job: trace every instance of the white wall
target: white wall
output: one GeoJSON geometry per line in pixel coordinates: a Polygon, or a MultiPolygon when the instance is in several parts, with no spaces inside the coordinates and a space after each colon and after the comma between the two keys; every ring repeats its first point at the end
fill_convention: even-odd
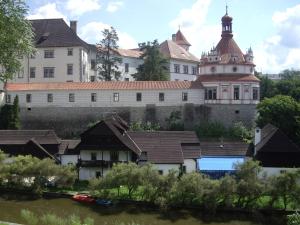
{"type": "Polygon", "coordinates": [[[283,172],[286,171],[295,171],[299,168],[286,168],[270,167],[263,167],[262,172],[261,170],[260,176],[267,175],[267,176],[278,175],[283,172]]]}
{"type": "Polygon", "coordinates": [[[190,62],[181,60],[177,60],[171,59],[170,62],[170,80],[174,81],[176,80],[183,81],[185,80],[190,81],[194,81],[197,79],[198,75],[193,75],[192,72],[192,67],[196,67],[198,68],[199,63],[195,62],[190,62]],[[174,64],[176,64],[180,65],[180,73],[175,73],[174,64]],[[188,66],[188,74],[186,74],[185,75],[183,66],[186,65],[188,66]]]}
{"type": "Polygon", "coordinates": [[[61,166],[62,165],[67,165],[71,164],[76,165],[78,162],[78,157],[80,156],[76,155],[60,155],[61,166]]]}
{"type": "MultiPolygon", "coordinates": [[[[110,161],[110,152],[112,151],[108,151],[92,150],[81,150],[80,152],[80,156],[81,160],[91,160],[91,153],[96,153],[97,160],[102,160],[102,151],[103,153],[103,160],[108,161],[110,161]]],[[[131,161],[131,158],[132,152],[128,151],[119,151],[119,161],[125,161],[123,162],[130,161],[131,161]]]]}
{"type": "Polygon", "coordinates": [[[230,64],[211,64],[207,64],[205,65],[201,65],[200,68],[200,75],[203,74],[236,74],[253,74],[254,72],[254,66],[252,65],[248,65],[230,64]],[[233,71],[234,66],[235,67],[237,68],[236,72],[233,71]],[[216,70],[212,71],[211,67],[215,67],[215,69],[216,70]]]}
{"type": "Polygon", "coordinates": [[[173,170],[171,169],[178,171],[179,173],[180,169],[180,164],[153,164],[155,169],[163,171],[163,175],[167,175],[168,174],[170,170],[173,170]]]}
{"type": "Polygon", "coordinates": [[[136,80],[131,75],[137,73],[137,69],[139,65],[143,64],[143,60],[139,58],[123,57],[122,58],[122,62],[119,66],[119,71],[121,72],[121,76],[120,80],[123,81],[127,78],[131,81],[136,80]],[[129,65],[129,71],[127,72],[125,72],[125,64],[128,63],[129,65]]]}
{"type": "Polygon", "coordinates": [[[88,76],[89,72],[88,67],[88,51],[81,47],[69,47],[73,49],[73,56],[67,56],[68,51],[68,47],[56,47],[54,48],[38,48],[34,58],[28,57],[24,57],[20,60],[22,63],[23,78],[19,78],[17,73],[14,77],[11,82],[21,83],[38,82],[65,82],[69,81],[78,82],[83,82],[88,81],[88,76]],[[55,67],[54,78],[44,78],[44,67],[55,67]],[[54,50],[54,58],[44,58],[44,50],[54,50]],[[73,75],[67,75],[67,64],[73,64],[73,75]],[[36,67],[36,73],[35,78],[30,78],[30,67],[36,67]],[[84,64],[86,68],[86,72],[83,72],[84,64]]]}
{"type": "Polygon", "coordinates": [[[12,100],[17,94],[19,97],[19,101],[21,107],[93,107],[143,107],[147,104],[155,104],[158,106],[173,106],[182,105],[186,103],[203,104],[204,102],[204,89],[172,89],[170,90],[69,90],[60,90],[38,91],[24,91],[12,92],[8,91],[8,94],[10,94],[12,100]],[[119,93],[119,102],[113,102],[113,93],[119,93]],[[53,93],[53,102],[47,103],[47,94],[53,93]],[[69,93],[75,93],[75,102],[69,102],[69,93]],[[97,102],[91,102],[91,93],[97,93],[97,102]],[[182,101],[182,93],[187,91],[188,95],[188,101],[182,101]],[[142,92],[142,101],[136,101],[136,93],[142,92]],[[161,92],[165,93],[165,97],[164,101],[160,102],[159,99],[159,93],[161,92]],[[26,94],[31,94],[31,103],[26,103],[26,94]]]}
{"type": "Polygon", "coordinates": [[[188,173],[195,172],[197,168],[197,164],[196,160],[192,159],[184,159],[184,164],[182,165],[186,167],[186,173],[188,173]]]}

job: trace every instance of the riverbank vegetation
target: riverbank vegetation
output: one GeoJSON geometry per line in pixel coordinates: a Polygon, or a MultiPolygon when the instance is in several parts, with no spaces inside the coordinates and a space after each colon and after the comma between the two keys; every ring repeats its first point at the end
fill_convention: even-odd
{"type": "Polygon", "coordinates": [[[300,184],[296,182],[300,177],[300,172],[298,171],[283,173],[279,175],[267,177],[260,173],[262,169],[257,162],[251,160],[241,164],[236,165],[236,174],[232,176],[228,175],[218,180],[210,179],[209,177],[199,173],[192,173],[179,175],[175,171],[171,171],[167,176],[159,175],[156,169],[150,164],[140,167],[134,163],[124,164],[118,164],[113,167],[104,178],[91,180],[89,185],[89,189],[92,194],[102,198],[117,199],[137,200],[159,205],[163,208],[180,206],[195,207],[201,207],[209,211],[214,212],[219,208],[227,208],[260,209],[264,208],[273,209],[295,209],[299,208],[300,202],[300,184]]]}
{"type": "Polygon", "coordinates": [[[9,157],[4,154],[0,151],[0,188],[5,189],[9,189],[32,192],[37,194],[41,194],[48,186],[54,186],[64,188],[68,188],[72,187],[75,181],[76,177],[76,171],[74,167],[68,166],[62,166],[58,164],[53,160],[48,158],[46,159],[40,159],[33,157],[29,155],[25,156],[9,157]]]}

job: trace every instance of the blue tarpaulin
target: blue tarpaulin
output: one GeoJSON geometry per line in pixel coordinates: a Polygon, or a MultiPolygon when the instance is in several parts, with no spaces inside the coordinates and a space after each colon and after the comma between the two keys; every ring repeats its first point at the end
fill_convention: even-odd
{"type": "Polygon", "coordinates": [[[234,170],[234,164],[237,163],[242,163],[244,162],[244,158],[242,157],[202,157],[202,158],[198,160],[198,164],[200,171],[230,171],[234,170]]]}

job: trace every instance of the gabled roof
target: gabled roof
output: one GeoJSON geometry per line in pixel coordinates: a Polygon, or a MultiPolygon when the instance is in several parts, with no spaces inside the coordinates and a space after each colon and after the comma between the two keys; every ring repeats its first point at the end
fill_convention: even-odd
{"type": "Polygon", "coordinates": [[[198,58],[186,50],[182,47],[177,44],[173,41],[169,40],[167,40],[160,44],[160,50],[161,52],[166,58],[175,59],[187,61],[200,62],[198,58]]]}
{"type": "Polygon", "coordinates": [[[181,45],[186,45],[191,46],[191,45],[187,40],[180,30],[178,30],[178,31],[175,35],[175,40],[176,44],[181,45]]]}
{"type": "Polygon", "coordinates": [[[217,81],[224,82],[230,81],[239,82],[260,82],[260,81],[256,76],[251,74],[247,75],[241,74],[216,74],[214,75],[199,75],[197,81],[204,82],[219,82],[217,81]]]}
{"type": "Polygon", "coordinates": [[[36,47],[66,47],[81,46],[87,48],[85,49],[89,49],[89,45],[78,37],[76,33],[67,25],[63,19],[40,19],[36,20],[30,20],[30,21],[32,25],[35,36],[35,39],[34,37],[36,47]]]}
{"type": "Polygon", "coordinates": [[[298,145],[295,144],[292,140],[288,138],[289,137],[278,128],[271,124],[267,124],[266,126],[262,128],[261,133],[261,141],[256,145],[256,149],[255,149],[257,153],[262,152],[277,152],[286,153],[293,152],[300,153],[300,149],[298,145]]]}
{"type": "Polygon", "coordinates": [[[139,50],[129,49],[117,49],[117,53],[121,56],[125,57],[140,58],[143,53],[143,52],[139,50]]]}
{"type": "Polygon", "coordinates": [[[58,138],[53,130],[0,130],[0,145],[23,145],[27,143],[29,141],[33,139],[40,144],[55,144],[57,145],[61,143],[60,139],[58,138]]]}
{"type": "Polygon", "coordinates": [[[51,90],[155,90],[176,89],[197,89],[202,88],[202,84],[200,82],[186,81],[130,81],[126,82],[118,81],[102,81],[98,82],[70,82],[48,83],[7,83],[5,89],[8,91],[28,91],[51,90]]]}
{"type": "Polygon", "coordinates": [[[199,141],[195,133],[190,131],[163,131],[143,132],[137,131],[139,132],[128,132],[129,136],[133,139],[143,152],[147,152],[147,158],[148,162],[154,163],[169,164],[182,164],[185,158],[191,158],[196,159],[200,157],[200,148],[199,141]]]}
{"type": "Polygon", "coordinates": [[[35,138],[33,138],[29,140],[27,144],[26,144],[29,149],[25,149],[28,151],[32,151],[31,152],[35,151],[32,149],[34,148],[38,151],[40,151],[39,155],[45,155],[45,157],[48,157],[56,161],[58,161],[58,159],[51,154],[36,141],[35,138]]]}
{"type": "Polygon", "coordinates": [[[219,157],[238,156],[245,157],[248,149],[250,145],[242,141],[236,140],[225,140],[223,141],[211,139],[202,139],[204,140],[200,140],[201,154],[202,157],[208,156],[219,157]]]}

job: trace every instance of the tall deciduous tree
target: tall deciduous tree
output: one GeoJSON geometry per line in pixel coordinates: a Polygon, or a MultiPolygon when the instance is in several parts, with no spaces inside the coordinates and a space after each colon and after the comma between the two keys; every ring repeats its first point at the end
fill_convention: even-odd
{"type": "Polygon", "coordinates": [[[99,78],[102,80],[109,81],[113,79],[117,80],[120,78],[121,72],[119,71],[118,64],[122,63],[122,58],[118,57],[117,55],[118,44],[117,44],[119,39],[116,30],[112,27],[109,29],[104,29],[102,32],[103,38],[97,46],[97,59],[99,78]]]}
{"type": "Polygon", "coordinates": [[[282,131],[295,141],[299,143],[300,133],[300,104],[290,96],[278,95],[272,98],[267,98],[260,102],[257,107],[259,115],[257,119],[257,123],[259,127],[262,127],[269,123],[270,123],[281,129],[282,131]]]}
{"type": "Polygon", "coordinates": [[[157,40],[152,41],[154,42],[143,43],[139,44],[140,49],[144,52],[141,56],[141,57],[144,61],[144,63],[137,68],[137,73],[132,75],[137,81],[160,81],[169,80],[168,67],[168,60],[160,53],[159,46],[157,40]]]}
{"type": "Polygon", "coordinates": [[[5,82],[13,77],[14,74],[19,71],[21,67],[21,63],[18,57],[31,54],[34,49],[32,41],[33,39],[33,34],[30,22],[24,18],[27,12],[27,7],[25,1],[19,0],[1,0],[0,3],[0,67],[2,67],[2,70],[0,70],[0,81],[5,82]]]}

